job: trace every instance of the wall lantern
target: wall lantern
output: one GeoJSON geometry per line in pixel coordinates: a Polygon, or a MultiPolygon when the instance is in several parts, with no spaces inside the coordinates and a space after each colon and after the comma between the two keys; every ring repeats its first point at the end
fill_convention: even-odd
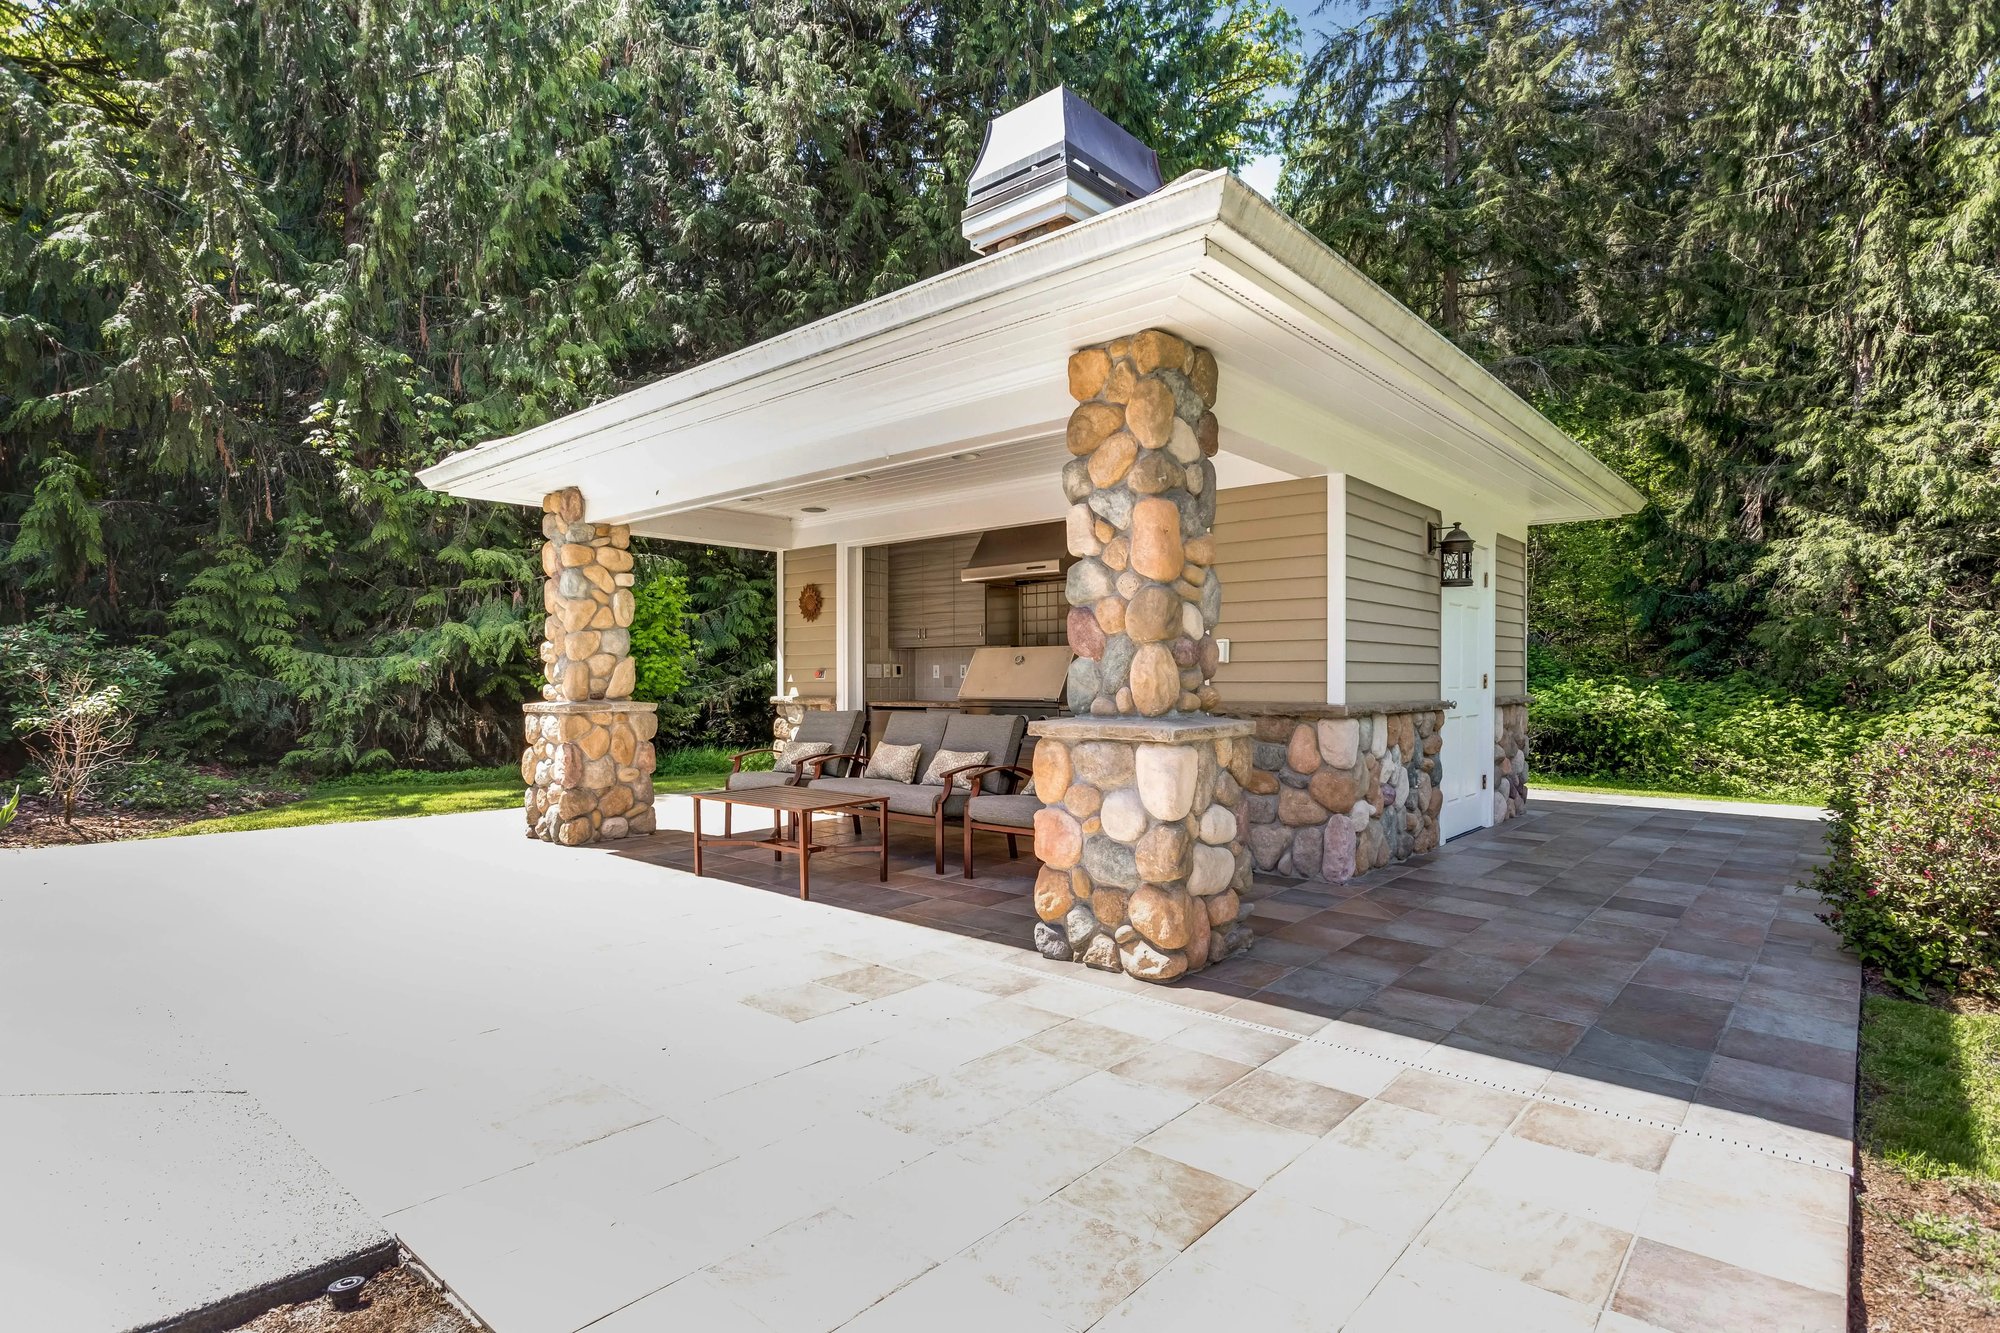
{"type": "Polygon", "coordinates": [[[1430,553],[1440,556],[1440,585],[1446,587],[1467,587],[1473,584],[1472,566],[1475,540],[1455,521],[1450,530],[1442,533],[1436,524],[1428,525],[1430,553]]]}

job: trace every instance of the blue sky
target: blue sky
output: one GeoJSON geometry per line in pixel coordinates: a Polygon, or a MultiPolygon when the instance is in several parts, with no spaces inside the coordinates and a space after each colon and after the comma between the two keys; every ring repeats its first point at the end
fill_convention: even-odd
{"type": "MultiPolygon", "coordinates": [[[[1351,24],[1359,15],[1366,0],[1328,0],[1323,4],[1316,4],[1311,0],[1295,0],[1285,6],[1299,23],[1304,51],[1309,53],[1317,48],[1322,34],[1331,29],[1351,24]]],[[[1282,164],[1281,159],[1274,155],[1255,159],[1239,173],[1244,181],[1268,197],[1274,196],[1282,164]]]]}

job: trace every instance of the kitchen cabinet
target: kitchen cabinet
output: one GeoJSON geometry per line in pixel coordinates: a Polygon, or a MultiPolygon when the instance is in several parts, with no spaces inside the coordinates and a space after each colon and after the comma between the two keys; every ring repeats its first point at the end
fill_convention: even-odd
{"type": "Polygon", "coordinates": [[[978,533],[897,545],[888,548],[887,594],[890,647],[904,649],[956,646],[981,646],[985,641],[986,612],[984,584],[963,582],[959,577],[977,543],[978,533]]]}

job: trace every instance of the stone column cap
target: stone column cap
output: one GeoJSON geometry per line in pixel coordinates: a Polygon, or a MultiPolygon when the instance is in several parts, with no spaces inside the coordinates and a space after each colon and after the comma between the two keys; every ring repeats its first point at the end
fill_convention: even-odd
{"type": "Polygon", "coordinates": [[[586,713],[610,710],[656,712],[658,703],[625,699],[601,699],[597,700],[545,700],[524,702],[522,706],[524,714],[545,715],[560,715],[570,713],[586,713]]]}
{"type": "Polygon", "coordinates": [[[1052,718],[1031,722],[1027,731],[1036,737],[1071,743],[1094,740],[1110,740],[1131,743],[1151,743],[1186,744],[1248,736],[1254,733],[1254,724],[1246,720],[1203,714],[1180,714],[1154,718],[1130,716],[1052,718]]]}

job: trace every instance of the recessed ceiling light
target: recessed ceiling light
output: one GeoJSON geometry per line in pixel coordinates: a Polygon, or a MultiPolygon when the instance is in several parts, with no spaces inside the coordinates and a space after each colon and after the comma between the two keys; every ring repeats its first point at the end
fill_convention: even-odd
{"type": "Polygon", "coordinates": [[[803,507],[801,512],[812,514],[817,514],[827,512],[826,507],[822,506],[813,505],[803,507]]]}
{"type": "Polygon", "coordinates": [[[982,456],[976,452],[970,452],[962,455],[963,458],[969,460],[977,460],[982,456]]]}

